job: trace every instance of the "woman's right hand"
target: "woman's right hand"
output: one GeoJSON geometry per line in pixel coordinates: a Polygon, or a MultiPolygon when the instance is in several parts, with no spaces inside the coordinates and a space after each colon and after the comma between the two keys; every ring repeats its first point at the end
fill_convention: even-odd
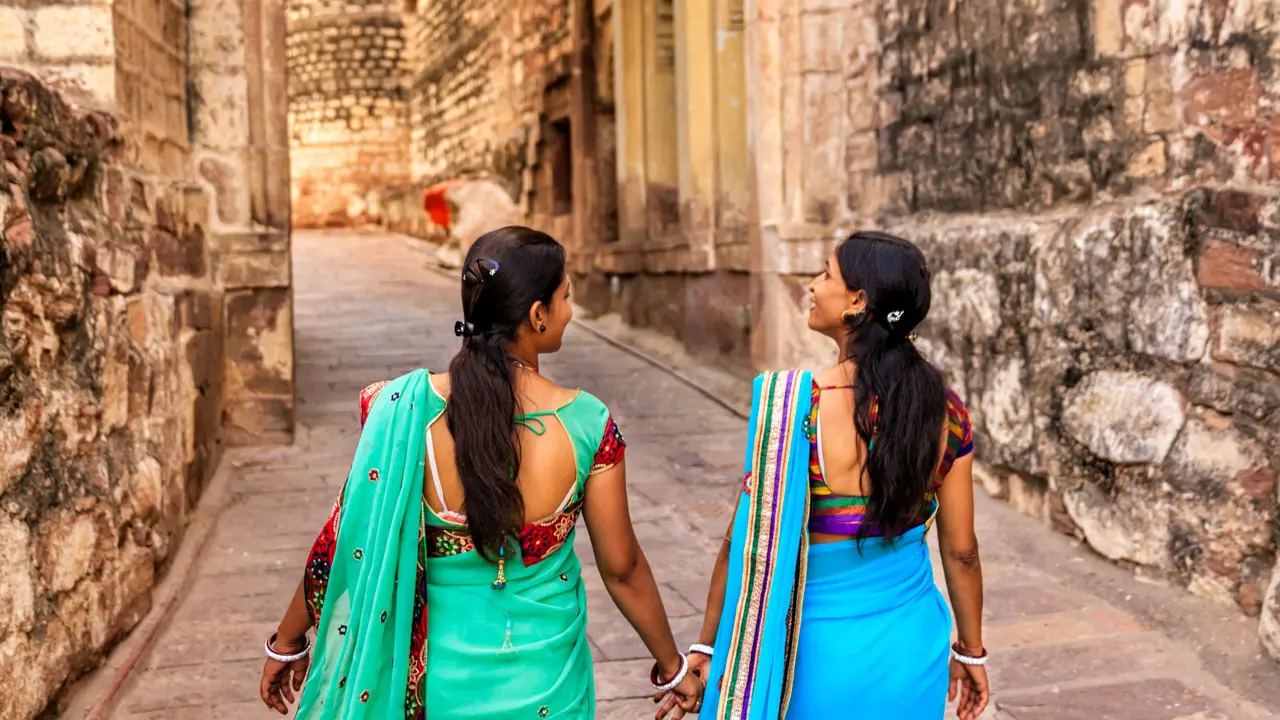
{"type": "Polygon", "coordinates": [[[654,698],[655,702],[662,703],[655,715],[655,720],[679,720],[689,713],[696,714],[700,712],[705,688],[705,684],[701,678],[693,672],[693,658],[689,658],[690,669],[682,680],[675,688],[654,698]]]}
{"type": "Polygon", "coordinates": [[[957,717],[961,720],[974,720],[980,716],[989,702],[989,683],[985,665],[966,665],[953,658],[950,661],[950,674],[948,700],[955,700],[958,694],[960,699],[957,705],[957,717]]]}

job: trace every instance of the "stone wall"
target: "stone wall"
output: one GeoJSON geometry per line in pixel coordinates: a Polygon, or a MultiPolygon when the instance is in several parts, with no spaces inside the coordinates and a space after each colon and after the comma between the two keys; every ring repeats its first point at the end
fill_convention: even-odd
{"type": "MultiPolygon", "coordinates": [[[[569,0],[537,0],[500,4],[476,0],[449,2],[419,2],[408,31],[413,50],[410,97],[413,179],[429,184],[457,176],[492,175],[520,203],[531,190],[545,91],[563,90],[569,74],[569,0]]],[[[568,114],[566,106],[551,109],[556,121],[568,114]]]]}
{"type": "MultiPolygon", "coordinates": [[[[26,68],[38,73],[41,78],[78,101],[87,103],[98,109],[113,110],[116,105],[116,51],[117,41],[114,25],[115,12],[111,4],[69,1],[64,3],[7,1],[0,3],[0,62],[26,68]]],[[[177,28],[169,28],[176,33],[182,32],[177,28]]],[[[137,45],[126,39],[125,44],[137,45]]]]}
{"type": "Polygon", "coordinates": [[[1280,599],[1277,595],[1277,471],[1280,467],[1280,253],[1277,136],[1280,102],[1275,4],[985,0],[947,5],[920,0],[874,3],[777,1],[746,21],[757,52],[748,61],[755,167],[752,268],[757,323],[752,332],[757,366],[806,365],[829,361],[830,345],[804,330],[804,287],[838,239],[856,228],[880,226],[921,243],[934,271],[934,306],[919,343],[971,405],[986,489],[1057,530],[1078,536],[1101,554],[1261,617],[1263,643],[1280,659],[1280,599]]]}
{"type": "Polygon", "coordinates": [[[287,55],[290,80],[288,93],[293,184],[294,224],[300,227],[359,224],[378,221],[383,215],[382,203],[387,189],[410,181],[405,42],[401,0],[366,0],[355,4],[336,0],[291,0],[288,9],[287,55]]]}
{"type": "Polygon", "coordinates": [[[94,666],[115,641],[148,611],[153,580],[172,548],[188,510],[219,458],[222,317],[207,283],[208,266],[203,235],[208,210],[202,192],[135,171],[115,159],[126,150],[111,116],[73,110],[54,92],[30,76],[5,68],[0,75],[4,191],[0,196],[5,219],[0,280],[3,334],[0,350],[0,548],[0,651],[0,719],[35,717],[64,682],[94,666]]]}

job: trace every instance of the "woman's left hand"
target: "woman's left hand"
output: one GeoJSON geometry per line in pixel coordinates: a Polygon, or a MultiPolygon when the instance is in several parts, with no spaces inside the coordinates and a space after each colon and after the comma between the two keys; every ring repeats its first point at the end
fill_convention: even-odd
{"type": "MultiPolygon", "coordinates": [[[[264,667],[260,686],[261,698],[268,707],[282,714],[288,714],[288,705],[296,702],[295,693],[301,690],[310,665],[310,654],[291,663],[284,663],[268,658],[264,667]]],[[[305,641],[289,644],[278,639],[273,648],[277,653],[288,654],[299,652],[305,645],[305,641]]]]}
{"type": "Polygon", "coordinates": [[[701,710],[703,696],[705,692],[705,684],[699,676],[692,672],[687,672],[685,678],[673,690],[657,694],[653,701],[662,703],[655,715],[655,720],[679,720],[687,714],[698,714],[701,710]]]}
{"type": "Polygon", "coordinates": [[[950,674],[948,700],[955,700],[958,693],[957,716],[960,720],[976,720],[985,709],[989,701],[989,683],[985,665],[966,665],[953,658],[950,661],[950,674]]]}

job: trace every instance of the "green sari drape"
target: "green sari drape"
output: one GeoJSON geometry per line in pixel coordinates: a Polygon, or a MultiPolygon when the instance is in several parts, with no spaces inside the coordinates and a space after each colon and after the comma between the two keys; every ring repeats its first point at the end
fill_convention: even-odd
{"type": "MultiPolygon", "coordinates": [[[[368,416],[344,490],[327,530],[332,548],[313,550],[308,569],[308,599],[319,620],[312,664],[296,717],[312,720],[385,720],[404,716],[411,655],[410,643],[415,614],[415,584],[418,573],[426,430],[428,426],[429,373],[419,370],[390,382],[382,390],[381,401],[368,416]],[[328,555],[327,578],[318,566],[324,563],[328,555]]],[[[323,533],[318,545],[327,541],[323,533]]]]}
{"type": "Polygon", "coordinates": [[[330,518],[311,551],[304,583],[308,605],[318,629],[312,667],[297,716],[309,720],[426,718],[428,706],[433,720],[561,719],[586,720],[595,716],[595,695],[591,654],[586,635],[586,593],[573,541],[589,475],[606,471],[623,460],[625,444],[605,405],[585,391],[562,407],[525,416],[542,433],[561,426],[573,445],[576,483],[557,512],[526,525],[505,554],[502,583],[497,583],[497,567],[477,554],[466,526],[437,515],[423,501],[423,482],[427,475],[429,427],[445,413],[446,401],[433,390],[426,370],[366,389],[361,401],[367,417],[348,480],[330,518]]]}

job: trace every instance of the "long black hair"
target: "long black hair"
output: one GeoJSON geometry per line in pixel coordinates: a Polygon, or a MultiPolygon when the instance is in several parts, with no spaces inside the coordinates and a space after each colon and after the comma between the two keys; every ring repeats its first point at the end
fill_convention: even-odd
{"type": "Polygon", "coordinates": [[[491,561],[523,525],[523,500],[515,481],[521,462],[514,420],[519,413],[514,381],[515,359],[507,351],[521,326],[529,321],[529,311],[537,300],[549,306],[565,275],[565,251],[560,244],[547,234],[524,227],[509,226],[484,234],[470,247],[463,266],[461,295],[465,318],[455,327],[464,344],[450,363],[451,397],[446,409],[446,420],[455,444],[456,465],[465,495],[465,508],[470,532],[479,554],[491,561]]]}
{"type": "Polygon", "coordinates": [[[906,531],[923,507],[925,494],[939,461],[946,404],[945,386],[940,372],[919,354],[911,339],[912,330],[925,318],[931,305],[930,274],[922,252],[909,241],[885,233],[867,231],[854,233],[837,247],[835,255],[847,289],[866,293],[865,311],[845,318],[849,332],[845,354],[857,364],[854,385],[856,431],[869,448],[865,466],[871,486],[862,538],[877,527],[889,541],[906,531]]]}

